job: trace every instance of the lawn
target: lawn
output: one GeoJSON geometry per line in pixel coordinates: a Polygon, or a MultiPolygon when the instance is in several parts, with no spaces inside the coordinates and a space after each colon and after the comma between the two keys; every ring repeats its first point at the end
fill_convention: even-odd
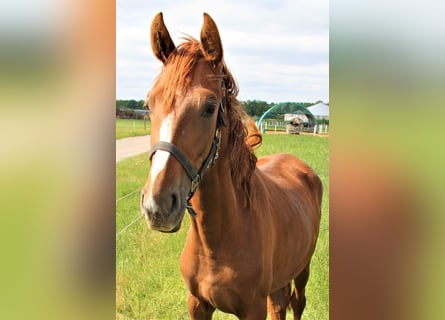
{"type": "Polygon", "coordinates": [[[138,136],[147,135],[151,134],[151,124],[148,119],[144,124],[144,120],[124,119],[116,119],[116,139],[120,139],[122,138],[138,136]]]}
{"type": "MultiPolygon", "coordinates": [[[[185,217],[181,230],[174,234],[165,234],[149,230],[144,219],[134,220],[139,218],[139,199],[140,191],[145,182],[149,168],[146,154],[117,162],[116,169],[116,226],[117,230],[116,247],[116,319],[189,319],[187,308],[187,292],[180,273],[178,259],[183,247],[189,224],[189,217],[185,217]],[[134,221],[133,225],[123,229],[134,221]]],[[[328,225],[329,217],[329,173],[328,150],[329,138],[294,135],[275,135],[269,134],[263,136],[263,144],[257,151],[258,156],[274,153],[285,152],[296,155],[311,165],[321,178],[324,188],[320,234],[311,266],[311,273],[306,292],[307,305],[303,315],[303,319],[327,320],[329,308],[329,229],[328,225]]],[[[212,319],[237,319],[236,317],[216,311],[212,319]]],[[[291,311],[287,319],[293,319],[291,311]]]]}

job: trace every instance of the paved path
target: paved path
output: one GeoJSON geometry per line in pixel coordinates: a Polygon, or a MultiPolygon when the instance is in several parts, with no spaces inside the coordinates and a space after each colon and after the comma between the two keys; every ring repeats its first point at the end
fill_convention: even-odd
{"type": "Polygon", "coordinates": [[[116,162],[126,158],[140,154],[148,151],[150,147],[151,139],[151,135],[145,135],[147,136],[142,136],[127,138],[116,140],[116,162]]]}

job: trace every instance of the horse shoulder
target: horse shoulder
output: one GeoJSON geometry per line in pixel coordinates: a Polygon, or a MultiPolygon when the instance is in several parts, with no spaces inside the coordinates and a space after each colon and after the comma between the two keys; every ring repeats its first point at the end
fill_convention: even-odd
{"type": "Polygon", "coordinates": [[[309,191],[317,203],[320,203],[322,194],[322,184],[320,179],[310,166],[300,159],[290,154],[275,154],[259,158],[257,164],[258,169],[267,176],[267,178],[275,182],[275,184],[284,188],[289,186],[297,189],[301,192],[309,191]]]}

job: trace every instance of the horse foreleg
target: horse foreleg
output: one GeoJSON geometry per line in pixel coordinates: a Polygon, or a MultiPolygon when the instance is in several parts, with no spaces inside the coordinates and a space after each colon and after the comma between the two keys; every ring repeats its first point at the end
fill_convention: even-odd
{"type": "Polygon", "coordinates": [[[215,308],[205,301],[196,297],[191,294],[189,294],[188,301],[188,308],[189,314],[192,320],[210,320],[212,319],[212,315],[215,310],[215,308]]]}
{"type": "Polygon", "coordinates": [[[300,320],[304,309],[306,305],[305,288],[308,281],[309,275],[309,263],[304,270],[294,279],[295,287],[294,291],[291,297],[291,304],[294,314],[294,320],[300,320]]]}
{"type": "Polygon", "coordinates": [[[290,301],[291,291],[291,284],[289,283],[288,285],[272,293],[268,297],[268,307],[269,313],[271,317],[271,320],[286,320],[286,312],[290,301]]]}

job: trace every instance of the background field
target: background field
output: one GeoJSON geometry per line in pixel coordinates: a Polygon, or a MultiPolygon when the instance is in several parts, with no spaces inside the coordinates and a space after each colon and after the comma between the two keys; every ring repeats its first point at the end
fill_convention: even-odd
{"type": "Polygon", "coordinates": [[[136,136],[147,135],[151,134],[151,125],[150,121],[146,121],[144,128],[144,120],[128,119],[121,119],[117,118],[116,121],[116,139],[120,139],[123,138],[136,136]]]}
{"type": "MultiPolygon", "coordinates": [[[[186,300],[187,294],[179,269],[178,259],[182,249],[189,225],[189,219],[186,215],[181,230],[175,234],[164,234],[148,230],[144,219],[138,220],[126,230],[120,233],[127,225],[139,217],[139,195],[148,173],[149,165],[146,154],[117,162],[116,173],[116,226],[118,235],[116,241],[116,319],[189,319],[186,300]]],[[[328,275],[329,271],[329,230],[328,225],[329,217],[328,148],[329,138],[293,135],[269,135],[263,135],[263,144],[257,151],[258,156],[281,152],[287,152],[298,156],[309,164],[319,175],[323,183],[324,189],[322,208],[322,218],[319,238],[311,266],[311,273],[307,289],[307,306],[303,314],[303,319],[314,319],[323,320],[328,319],[329,299],[328,275]]],[[[236,319],[236,317],[215,311],[214,319],[236,319]]],[[[288,312],[288,318],[293,319],[292,314],[288,312]]]]}
{"type": "MultiPolygon", "coordinates": [[[[140,119],[124,119],[116,118],[116,139],[120,139],[130,137],[138,136],[147,135],[151,134],[151,123],[149,120],[145,121],[140,119]]],[[[282,121],[278,122],[275,120],[268,120],[266,119],[263,123],[264,129],[270,133],[286,133],[286,124],[282,121]]],[[[326,129],[325,125],[322,129],[323,131],[319,133],[327,135],[326,129]]],[[[312,132],[312,130],[306,129],[306,134],[312,132]]]]}

